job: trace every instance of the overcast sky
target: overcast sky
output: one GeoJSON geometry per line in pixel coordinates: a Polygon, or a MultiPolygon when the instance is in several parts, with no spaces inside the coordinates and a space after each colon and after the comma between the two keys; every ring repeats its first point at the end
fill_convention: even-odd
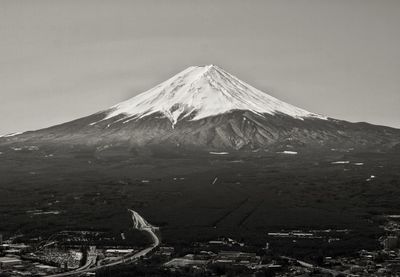
{"type": "Polygon", "coordinates": [[[0,0],[0,134],[41,128],[81,117],[104,109],[150,88],[191,65],[216,64],[250,84],[280,99],[311,111],[350,121],[368,121],[373,123],[400,127],[400,1],[370,0],[329,0],[224,1],[152,0],[134,1],[65,0],[31,1],[0,0]]]}

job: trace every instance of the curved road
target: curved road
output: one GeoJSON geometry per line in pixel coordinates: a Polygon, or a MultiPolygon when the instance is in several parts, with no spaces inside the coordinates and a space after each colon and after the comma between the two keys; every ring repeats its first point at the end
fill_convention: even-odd
{"type": "Polygon", "coordinates": [[[146,232],[150,235],[152,240],[152,244],[148,247],[136,253],[130,253],[115,261],[107,264],[92,267],[95,263],[96,257],[95,255],[93,260],[93,255],[88,254],[88,259],[85,265],[75,270],[63,273],[53,275],[49,275],[53,277],[71,276],[78,275],[89,272],[97,271],[97,270],[126,263],[130,263],[140,258],[141,257],[145,256],[161,243],[154,231],[155,229],[153,226],[149,225],[140,229],[140,230],[146,232]]]}

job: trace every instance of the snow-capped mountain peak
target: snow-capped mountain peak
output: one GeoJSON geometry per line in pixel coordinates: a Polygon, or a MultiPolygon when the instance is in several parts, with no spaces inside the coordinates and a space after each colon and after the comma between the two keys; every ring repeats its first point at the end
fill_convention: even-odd
{"type": "MultiPolygon", "coordinates": [[[[117,155],[147,155],[161,157],[183,153],[193,154],[198,151],[205,151],[213,155],[229,155],[234,151],[243,150],[247,153],[259,155],[275,153],[298,154],[300,159],[302,151],[316,150],[346,149],[388,151],[399,151],[400,130],[363,123],[351,123],[346,121],[328,118],[301,109],[279,100],[247,84],[215,65],[189,67],[166,81],[147,91],[108,109],[82,118],[40,130],[28,132],[19,135],[0,137],[0,146],[9,146],[13,149],[23,149],[27,144],[44,149],[50,144],[53,152],[53,146],[60,145],[60,149],[80,149],[71,146],[95,148],[100,158],[117,155]]],[[[140,227],[148,224],[135,215],[135,224],[140,227]]]]}
{"type": "Polygon", "coordinates": [[[122,120],[120,116],[118,121],[127,122],[157,113],[161,113],[170,120],[173,126],[180,120],[185,118],[189,120],[197,120],[208,117],[223,114],[235,110],[247,110],[259,114],[282,114],[301,119],[308,117],[313,117],[325,119],[325,117],[307,111],[279,100],[259,90],[240,80],[219,67],[215,65],[206,65],[204,66],[192,66],[182,71],[166,81],[149,90],[116,105],[106,111],[107,116],[103,120],[109,119],[118,116],[123,115],[122,120]]]}

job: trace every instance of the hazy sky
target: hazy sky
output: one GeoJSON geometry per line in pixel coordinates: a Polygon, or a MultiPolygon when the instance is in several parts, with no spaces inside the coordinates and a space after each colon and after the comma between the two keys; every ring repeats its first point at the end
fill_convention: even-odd
{"type": "Polygon", "coordinates": [[[216,64],[250,84],[283,100],[311,111],[350,121],[368,121],[374,123],[400,127],[400,0],[322,0],[230,1],[148,0],[138,1],[60,0],[36,1],[0,0],[0,134],[40,128],[81,117],[106,108],[152,87],[191,65],[216,64]]]}

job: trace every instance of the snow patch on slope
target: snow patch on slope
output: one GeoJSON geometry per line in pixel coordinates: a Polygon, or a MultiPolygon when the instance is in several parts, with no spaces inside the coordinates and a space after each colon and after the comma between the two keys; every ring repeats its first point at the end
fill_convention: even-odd
{"type": "MultiPolygon", "coordinates": [[[[304,110],[279,100],[253,87],[214,65],[209,65],[205,66],[193,66],[186,69],[164,82],[151,89],[123,102],[116,105],[107,110],[107,115],[103,120],[109,119],[123,114],[123,118],[116,121],[123,121],[124,123],[157,113],[161,113],[170,120],[173,126],[180,120],[184,118],[191,120],[197,120],[229,112],[235,110],[247,110],[259,114],[270,114],[272,115],[280,113],[299,119],[310,117],[322,119],[326,119],[326,117],[304,110]]],[[[94,122],[91,125],[98,123],[94,122]]]]}
{"type": "Polygon", "coordinates": [[[2,135],[0,137],[5,137],[3,138],[7,137],[11,137],[16,136],[24,133],[22,132],[17,132],[13,133],[2,135]]]}
{"type": "Polygon", "coordinates": [[[284,150],[286,151],[278,152],[276,153],[287,154],[292,155],[296,155],[299,153],[295,151],[290,151],[284,150]]]}
{"type": "Polygon", "coordinates": [[[331,162],[331,164],[348,164],[351,162],[349,161],[334,161],[336,162],[331,162]]]}

